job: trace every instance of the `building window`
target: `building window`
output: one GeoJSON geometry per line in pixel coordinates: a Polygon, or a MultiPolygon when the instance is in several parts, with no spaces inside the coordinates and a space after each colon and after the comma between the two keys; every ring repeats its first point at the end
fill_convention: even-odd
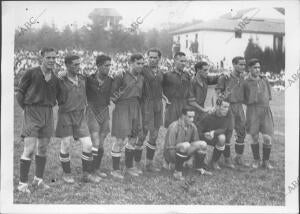
{"type": "Polygon", "coordinates": [[[198,34],[195,34],[195,41],[199,40],[198,39],[198,34]]]}
{"type": "Polygon", "coordinates": [[[242,38],[242,31],[235,31],[235,38],[242,38]]]}
{"type": "Polygon", "coordinates": [[[188,40],[186,40],[186,48],[188,48],[188,40]]]}

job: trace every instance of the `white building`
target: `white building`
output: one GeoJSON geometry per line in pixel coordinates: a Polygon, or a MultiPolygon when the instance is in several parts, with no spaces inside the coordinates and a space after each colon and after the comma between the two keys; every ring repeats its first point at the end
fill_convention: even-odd
{"type": "Polygon", "coordinates": [[[243,56],[249,40],[251,37],[254,43],[258,44],[263,50],[267,47],[274,49],[284,50],[284,37],[285,33],[284,18],[284,14],[275,9],[271,8],[267,10],[265,9],[250,8],[250,9],[238,11],[235,15],[229,13],[222,16],[218,19],[197,23],[190,26],[186,26],[182,28],[172,32],[173,36],[173,42],[174,46],[180,47],[180,51],[186,52],[187,56],[191,56],[196,54],[205,55],[216,65],[223,61],[224,67],[230,67],[232,58],[236,56],[243,56]],[[196,53],[192,53],[191,46],[196,40],[198,44],[198,48],[196,44],[196,53]],[[240,30],[237,29],[240,24],[240,30]]]}

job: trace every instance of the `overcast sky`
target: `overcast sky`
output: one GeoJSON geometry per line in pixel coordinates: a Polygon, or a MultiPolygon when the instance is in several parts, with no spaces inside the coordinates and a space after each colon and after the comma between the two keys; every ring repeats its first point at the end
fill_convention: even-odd
{"type": "MultiPolygon", "coordinates": [[[[149,14],[142,24],[139,26],[141,30],[147,30],[153,28],[160,28],[162,23],[175,22],[181,23],[195,19],[207,20],[217,18],[227,12],[234,12],[241,9],[257,6],[258,2],[254,4],[246,4],[242,1],[230,2],[216,2],[184,1],[176,2],[177,1],[153,2],[148,1],[140,2],[106,2],[99,2],[95,1],[89,2],[82,2],[78,1],[74,2],[36,2],[6,2],[9,7],[3,7],[3,12],[15,12],[15,27],[17,28],[21,26],[32,17],[36,17],[42,13],[39,19],[39,23],[32,25],[33,28],[39,28],[45,23],[49,24],[54,23],[61,30],[66,25],[70,25],[76,22],[79,27],[90,22],[88,15],[94,8],[114,8],[123,16],[122,24],[128,26],[135,21],[138,16],[142,17],[149,14]]],[[[270,8],[271,4],[266,5],[270,8]]]]}

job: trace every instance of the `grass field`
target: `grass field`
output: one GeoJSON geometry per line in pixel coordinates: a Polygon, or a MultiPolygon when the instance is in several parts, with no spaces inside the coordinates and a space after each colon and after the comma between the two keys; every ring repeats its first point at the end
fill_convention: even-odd
{"type": "MultiPolygon", "coordinates": [[[[81,173],[80,146],[79,142],[74,142],[71,163],[72,173],[78,182],[74,185],[66,185],[61,180],[62,169],[58,157],[60,145],[58,139],[55,138],[51,140],[45,173],[45,180],[52,188],[46,192],[36,191],[29,196],[21,194],[14,190],[14,203],[31,204],[151,204],[158,205],[165,204],[188,205],[270,205],[283,206],[285,203],[285,194],[284,185],[285,181],[284,146],[284,129],[285,125],[284,114],[284,92],[274,92],[271,107],[273,112],[276,134],[274,138],[271,156],[271,162],[276,170],[268,171],[261,169],[256,170],[244,168],[239,168],[234,170],[226,169],[216,172],[211,177],[201,176],[189,169],[184,170],[184,174],[187,178],[186,181],[177,181],[173,179],[171,172],[165,170],[159,173],[149,173],[145,172],[142,176],[135,178],[127,177],[122,181],[111,178],[103,179],[100,184],[89,184],[80,182],[81,173]]],[[[14,116],[14,123],[15,127],[14,132],[14,188],[15,190],[19,180],[19,160],[23,147],[18,136],[20,132],[22,121],[22,111],[15,101],[14,116]]],[[[111,163],[110,148],[112,139],[109,135],[105,142],[105,155],[103,159],[102,165],[108,172],[111,168],[111,163]]],[[[162,150],[164,138],[166,130],[161,127],[158,142],[159,148],[155,159],[156,165],[162,165],[162,150]]],[[[252,156],[249,143],[249,135],[246,139],[245,156],[245,160],[252,161],[252,156]]],[[[32,180],[34,175],[34,162],[30,169],[29,179],[32,180]]],[[[208,158],[210,158],[212,149],[210,148],[208,158]]],[[[142,163],[146,160],[144,152],[142,163]]],[[[208,98],[212,93],[212,89],[210,89],[208,98]]],[[[234,155],[234,145],[231,150],[234,155]]]]}

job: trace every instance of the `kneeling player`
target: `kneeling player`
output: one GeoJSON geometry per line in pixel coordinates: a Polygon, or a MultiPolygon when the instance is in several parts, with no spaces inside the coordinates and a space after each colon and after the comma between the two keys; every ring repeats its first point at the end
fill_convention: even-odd
{"type": "MultiPolygon", "coordinates": [[[[218,164],[218,161],[222,153],[226,152],[225,145],[230,143],[230,139],[232,131],[232,115],[229,109],[229,103],[219,98],[216,102],[216,109],[214,113],[205,115],[201,121],[197,122],[197,127],[199,134],[200,140],[206,141],[208,145],[214,146],[214,148],[211,162],[213,169],[218,170],[221,168],[218,164]]],[[[226,157],[226,153],[224,156],[226,157]]]]}
{"type": "Polygon", "coordinates": [[[260,165],[260,161],[259,144],[258,140],[259,136],[259,132],[261,132],[263,136],[263,166],[268,169],[272,169],[274,167],[270,164],[269,160],[272,144],[272,137],[274,133],[274,127],[272,114],[269,103],[271,99],[271,91],[270,86],[266,78],[260,76],[260,68],[261,62],[256,59],[251,59],[248,63],[249,70],[250,74],[244,83],[244,89],[245,101],[247,105],[246,118],[246,123],[247,131],[252,137],[252,141],[251,147],[254,159],[252,166],[254,168],[258,168],[260,165]]]}
{"type": "Polygon", "coordinates": [[[78,74],[80,67],[80,58],[76,55],[65,56],[65,62],[67,70],[67,75],[62,78],[59,82],[58,101],[59,108],[58,113],[58,120],[56,130],[56,136],[61,138],[61,148],[59,157],[64,171],[63,180],[68,183],[74,183],[74,180],[71,176],[70,157],[69,153],[70,145],[74,138],[79,140],[82,144],[82,154],[81,154],[83,173],[83,182],[90,182],[99,183],[100,178],[92,174],[93,168],[92,144],[85,115],[86,101],[86,92],[85,79],[80,77],[78,74]]]}
{"type": "Polygon", "coordinates": [[[207,144],[203,141],[199,141],[198,131],[196,127],[193,123],[195,112],[183,107],[181,116],[178,120],[173,122],[169,125],[165,139],[164,150],[164,158],[168,164],[175,163],[174,177],[179,180],[184,180],[184,177],[182,175],[184,161],[188,161],[190,157],[194,156],[195,166],[196,170],[202,174],[206,174],[211,175],[211,173],[205,170],[205,165],[204,161],[206,156],[207,144]]]}

